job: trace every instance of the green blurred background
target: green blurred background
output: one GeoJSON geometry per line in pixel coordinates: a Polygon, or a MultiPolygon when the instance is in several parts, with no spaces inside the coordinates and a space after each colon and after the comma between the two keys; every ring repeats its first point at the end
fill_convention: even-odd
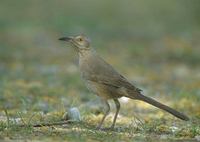
{"type": "MultiPolygon", "coordinates": [[[[61,139],[74,140],[80,141],[80,139],[87,141],[89,137],[92,140],[109,141],[130,140],[132,136],[135,141],[135,133],[148,135],[153,133],[153,136],[165,133],[172,137],[176,137],[193,138],[200,134],[199,122],[200,118],[200,16],[200,0],[194,0],[115,0],[50,0],[0,0],[0,122],[0,139],[11,138],[27,138],[56,137],[61,139]],[[58,38],[70,35],[76,35],[82,33],[86,35],[92,40],[91,44],[104,59],[112,65],[135,85],[143,90],[145,95],[150,96],[190,116],[192,121],[187,122],[179,121],[172,116],[151,106],[141,102],[133,101],[122,99],[119,119],[117,121],[117,127],[120,126],[125,129],[123,134],[117,133],[105,134],[90,131],[98,122],[102,116],[102,110],[98,97],[92,94],[88,91],[80,78],[78,67],[78,58],[76,52],[67,44],[58,40],[58,38]],[[67,109],[74,106],[78,107],[83,117],[83,125],[79,125],[82,129],[78,131],[74,130],[73,125],[63,129],[63,132],[49,128],[37,129],[29,129],[30,127],[23,129],[14,127],[15,122],[11,127],[6,122],[5,109],[8,111],[10,118],[20,118],[32,123],[40,122],[55,121],[59,120],[67,109]],[[135,118],[136,115],[145,122],[141,129],[134,127],[132,123],[135,118]],[[171,132],[173,127],[177,127],[176,131],[171,132]],[[34,113],[36,116],[30,118],[34,113]],[[89,127],[84,125],[89,123],[89,127]]],[[[105,122],[107,127],[111,122],[111,117],[109,120],[105,122]]]]}
{"type": "MultiPolygon", "coordinates": [[[[78,61],[76,53],[70,46],[65,43],[58,41],[58,38],[69,35],[75,35],[83,33],[90,37],[92,42],[92,46],[97,50],[100,55],[128,78],[133,83],[144,90],[144,94],[158,98],[169,105],[187,113],[193,117],[200,116],[199,108],[200,94],[200,0],[169,0],[165,1],[157,0],[112,0],[108,1],[104,0],[75,0],[71,1],[67,0],[61,0],[57,1],[53,0],[0,0],[0,99],[1,109],[7,108],[13,115],[17,111],[26,110],[50,112],[59,110],[64,107],[76,106],[81,108],[82,105],[97,99],[95,95],[90,94],[84,85],[80,78],[77,65],[78,61]]],[[[121,113],[127,116],[132,115],[126,112],[132,111],[128,106],[133,107],[134,101],[130,101],[121,113]]],[[[81,112],[88,111],[82,107],[81,112]]]]}

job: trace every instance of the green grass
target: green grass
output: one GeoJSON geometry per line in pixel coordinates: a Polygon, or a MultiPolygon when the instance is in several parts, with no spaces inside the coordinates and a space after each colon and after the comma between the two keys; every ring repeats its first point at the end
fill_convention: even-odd
{"type": "MultiPolygon", "coordinates": [[[[128,125],[120,124],[113,130],[104,130],[100,131],[95,129],[95,124],[90,122],[96,122],[96,119],[92,116],[88,116],[80,123],[74,123],[63,126],[48,127],[34,128],[27,124],[22,128],[17,124],[13,122],[8,125],[1,122],[0,129],[2,133],[1,138],[13,139],[20,139],[29,140],[33,139],[38,140],[66,140],[75,141],[79,140],[84,141],[120,141],[124,140],[127,141],[131,140],[142,141],[148,141],[146,140],[154,141],[160,139],[160,141],[169,141],[179,139],[190,140],[200,133],[198,123],[199,125],[199,120],[193,120],[185,125],[184,126],[185,122],[173,121],[173,125],[169,120],[163,119],[155,119],[147,122],[147,121],[142,124],[135,125],[136,121],[132,120],[132,123],[128,125]]],[[[53,119],[51,120],[45,120],[45,122],[49,121],[50,122],[54,122],[57,120],[53,119]]],[[[48,115],[48,119],[51,119],[52,115],[48,115]]],[[[38,117],[37,114],[35,117],[38,117]]],[[[129,123],[128,121],[125,123],[129,123]]],[[[37,119],[39,118],[32,118],[37,119]]]]}
{"type": "MultiPolygon", "coordinates": [[[[33,140],[44,141],[54,141],[56,140],[75,141],[173,141],[180,140],[191,141],[200,135],[200,94],[199,96],[200,88],[200,65],[199,18],[199,2],[195,1],[189,3],[185,0],[181,1],[165,1],[153,0],[148,2],[143,0],[137,1],[126,0],[122,2],[118,1],[94,1],[90,0],[84,1],[59,1],[49,0],[47,5],[46,1],[37,1],[33,0],[29,1],[23,0],[19,2],[2,0],[0,6],[0,81],[0,140],[14,140],[29,141],[33,140]],[[116,127],[113,131],[98,131],[94,129],[102,117],[102,107],[98,97],[88,91],[80,78],[76,53],[70,46],[57,40],[58,38],[67,35],[84,33],[91,37],[92,45],[102,57],[128,78],[132,83],[143,90],[144,94],[154,98],[188,115],[192,120],[185,122],[177,119],[169,114],[144,103],[132,100],[125,102],[122,101],[120,113],[116,127]],[[59,126],[35,128],[31,126],[31,124],[60,121],[64,112],[71,107],[78,107],[81,113],[83,120],[79,123],[74,123],[63,126],[59,126]],[[23,128],[18,125],[22,123],[26,125],[23,128]],[[7,109],[8,115],[4,114],[7,109]]],[[[114,111],[113,102],[112,104],[112,112],[106,120],[104,126],[107,127],[111,124],[114,111]]]]}

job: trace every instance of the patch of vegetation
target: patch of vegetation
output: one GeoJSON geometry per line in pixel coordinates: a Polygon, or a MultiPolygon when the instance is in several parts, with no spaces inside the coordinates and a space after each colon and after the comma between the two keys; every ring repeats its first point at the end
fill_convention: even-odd
{"type": "MultiPolygon", "coordinates": [[[[112,141],[174,141],[178,140],[193,141],[200,135],[200,94],[200,75],[199,71],[200,53],[199,31],[200,27],[199,14],[199,2],[188,3],[187,1],[166,1],[154,0],[154,2],[142,1],[96,1],[88,0],[87,2],[63,1],[58,2],[53,0],[45,1],[30,1],[23,0],[19,1],[1,1],[0,10],[0,34],[1,32],[0,53],[0,140],[10,141],[9,140],[29,141],[33,140],[44,141],[112,141]],[[77,56],[74,50],[68,45],[61,43],[57,40],[60,36],[77,34],[83,32],[91,37],[92,45],[102,57],[111,64],[123,74],[135,85],[142,89],[144,94],[154,98],[188,115],[191,120],[187,122],[178,120],[169,114],[142,102],[131,100],[121,100],[121,106],[120,115],[117,120],[117,124],[115,130],[99,131],[95,129],[102,116],[102,107],[97,97],[88,91],[81,80],[79,73],[77,56]],[[79,123],[72,123],[65,125],[34,128],[32,124],[45,123],[50,123],[60,121],[64,113],[71,107],[78,107],[84,120],[79,123]]],[[[112,121],[113,113],[111,113],[106,120],[104,126],[109,127],[112,121]]]]}

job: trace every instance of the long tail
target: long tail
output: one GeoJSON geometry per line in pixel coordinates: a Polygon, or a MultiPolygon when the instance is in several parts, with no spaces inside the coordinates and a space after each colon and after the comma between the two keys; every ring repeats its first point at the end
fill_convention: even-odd
{"type": "Polygon", "coordinates": [[[187,121],[189,120],[189,117],[188,117],[182,113],[175,110],[159,102],[158,102],[155,100],[149,97],[145,96],[141,94],[136,97],[138,98],[136,99],[141,100],[150,104],[154,106],[164,110],[175,116],[180,119],[187,121]]]}

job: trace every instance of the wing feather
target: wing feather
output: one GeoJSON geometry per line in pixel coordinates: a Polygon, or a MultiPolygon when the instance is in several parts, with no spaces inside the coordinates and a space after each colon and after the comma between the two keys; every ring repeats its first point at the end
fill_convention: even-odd
{"type": "Polygon", "coordinates": [[[125,88],[130,91],[133,91],[139,93],[141,92],[141,89],[137,88],[132,84],[123,76],[119,73],[109,64],[100,57],[94,56],[96,57],[92,58],[93,60],[88,61],[89,63],[89,67],[87,67],[87,71],[84,71],[82,75],[84,79],[98,83],[118,88],[125,88]]]}

